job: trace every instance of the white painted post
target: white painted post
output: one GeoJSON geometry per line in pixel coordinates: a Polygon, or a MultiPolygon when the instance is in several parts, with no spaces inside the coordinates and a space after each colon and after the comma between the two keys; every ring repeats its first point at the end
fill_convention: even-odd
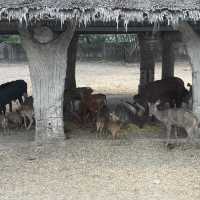
{"type": "Polygon", "coordinates": [[[178,25],[178,30],[181,31],[183,39],[186,45],[188,54],[190,58],[190,62],[192,67],[192,71],[193,97],[193,111],[198,117],[200,120],[200,38],[197,34],[188,23],[182,23],[178,25]]]}
{"type": "Polygon", "coordinates": [[[74,33],[75,27],[75,23],[69,22],[66,31],[59,35],[55,38],[56,34],[55,34],[47,27],[42,27],[40,26],[33,30],[33,34],[26,30],[19,30],[22,40],[22,44],[27,54],[32,85],[34,101],[34,110],[36,122],[36,141],[40,142],[44,142],[53,139],[65,138],[64,137],[63,110],[63,99],[64,85],[67,65],[66,60],[67,52],[69,44],[74,33]]]}

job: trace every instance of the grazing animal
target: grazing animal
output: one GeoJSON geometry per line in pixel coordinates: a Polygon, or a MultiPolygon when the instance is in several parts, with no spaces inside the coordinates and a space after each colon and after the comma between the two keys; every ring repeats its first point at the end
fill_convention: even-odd
{"type": "Polygon", "coordinates": [[[170,103],[170,106],[173,107],[181,107],[181,105],[183,101],[184,98],[188,93],[187,89],[184,87],[184,83],[181,78],[175,77],[171,77],[173,78],[162,79],[164,80],[158,80],[150,83],[144,87],[139,95],[134,96],[134,100],[136,100],[140,99],[145,102],[155,103],[156,101],[160,99],[162,103],[166,103],[166,102],[170,103]]]}
{"type": "Polygon", "coordinates": [[[168,146],[171,134],[172,125],[173,126],[175,126],[175,132],[176,142],[177,140],[177,127],[179,127],[184,128],[188,135],[188,140],[189,138],[192,142],[195,138],[195,134],[197,133],[199,126],[199,121],[197,117],[190,111],[186,110],[182,108],[175,108],[173,109],[171,108],[163,110],[158,110],[157,106],[160,104],[160,100],[159,100],[154,104],[149,103],[149,115],[153,115],[160,121],[165,125],[167,132],[167,139],[166,146],[168,146]]]}
{"type": "Polygon", "coordinates": [[[19,100],[20,104],[24,103],[23,102],[22,96],[23,97],[27,96],[27,83],[23,80],[15,80],[17,81],[13,81],[0,85],[0,112],[3,112],[5,114],[6,109],[6,105],[9,104],[10,108],[10,111],[12,111],[12,101],[19,100]]]}

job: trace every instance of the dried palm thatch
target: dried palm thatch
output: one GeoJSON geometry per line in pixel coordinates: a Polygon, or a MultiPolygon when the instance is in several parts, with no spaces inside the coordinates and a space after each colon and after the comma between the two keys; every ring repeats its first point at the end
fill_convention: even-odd
{"type": "Polygon", "coordinates": [[[28,23],[29,22],[35,19],[39,20],[49,18],[61,21],[61,25],[68,19],[74,18],[78,19],[79,23],[84,23],[85,25],[90,22],[98,20],[106,22],[110,21],[114,21],[118,24],[119,20],[123,20],[126,27],[130,21],[144,22],[142,21],[147,20],[151,23],[158,22],[165,20],[169,22],[176,23],[180,20],[187,20],[198,21],[200,18],[200,0],[131,0],[0,0],[0,19],[17,20],[20,22],[24,21],[28,23]]]}

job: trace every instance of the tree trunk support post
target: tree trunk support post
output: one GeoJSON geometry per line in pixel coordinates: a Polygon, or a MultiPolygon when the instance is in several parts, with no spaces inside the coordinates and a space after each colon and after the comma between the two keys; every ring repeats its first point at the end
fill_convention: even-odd
{"type": "Polygon", "coordinates": [[[162,39],[162,79],[171,78],[169,77],[174,77],[174,65],[175,59],[174,52],[173,39],[173,35],[172,35],[169,33],[163,33],[162,37],[161,41],[162,39]]]}
{"type": "Polygon", "coordinates": [[[69,45],[74,33],[75,29],[75,21],[67,21],[67,29],[62,33],[58,35],[53,32],[49,27],[37,25],[30,33],[27,29],[18,29],[21,36],[23,46],[26,52],[29,63],[30,76],[32,84],[32,90],[34,101],[34,110],[36,125],[36,133],[35,138],[36,142],[43,143],[48,142],[46,141],[56,140],[64,137],[63,110],[63,97],[65,78],[67,66],[66,57],[69,45]]]}
{"type": "MultiPolygon", "coordinates": [[[[72,90],[76,88],[76,60],[77,54],[78,42],[78,38],[79,38],[78,34],[74,34],[73,38],[72,39],[68,48],[67,63],[67,68],[65,82],[65,90],[72,90]]],[[[64,118],[65,120],[69,120],[71,115],[71,103],[70,98],[66,98],[65,94],[64,97],[64,103],[63,112],[64,118]]]]}
{"type": "Polygon", "coordinates": [[[143,88],[149,83],[154,81],[154,74],[155,64],[153,52],[149,43],[150,41],[151,43],[152,35],[148,35],[148,33],[142,33],[138,34],[138,35],[140,50],[140,81],[138,91],[139,94],[143,88]]]}
{"type": "Polygon", "coordinates": [[[76,88],[76,72],[75,74],[76,68],[76,61],[77,53],[78,43],[79,35],[75,33],[72,39],[68,48],[67,63],[67,68],[65,82],[65,89],[69,90],[72,89],[76,88]]]}
{"type": "Polygon", "coordinates": [[[191,26],[187,23],[185,22],[181,22],[183,23],[179,24],[178,29],[182,34],[183,41],[185,42],[187,49],[188,54],[190,58],[190,62],[192,67],[192,72],[193,98],[193,111],[200,120],[200,69],[199,65],[200,61],[200,38],[197,33],[195,33],[191,26]]]}

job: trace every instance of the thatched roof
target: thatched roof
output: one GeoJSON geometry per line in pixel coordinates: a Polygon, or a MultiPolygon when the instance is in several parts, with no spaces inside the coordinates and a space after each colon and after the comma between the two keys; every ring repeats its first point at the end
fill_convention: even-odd
{"type": "Polygon", "coordinates": [[[0,0],[0,14],[1,18],[6,18],[10,20],[17,19],[21,22],[23,19],[27,22],[34,19],[43,19],[46,17],[54,18],[61,21],[61,25],[66,19],[76,17],[80,23],[84,23],[86,24],[91,21],[99,20],[104,21],[115,21],[118,23],[119,18],[120,19],[124,20],[125,25],[127,25],[129,21],[133,21],[142,22],[147,19],[151,22],[163,21],[164,19],[170,22],[176,23],[180,19],[184,20],[188,20],[197,21],[200,19],[200,0],[0,0]]]}

